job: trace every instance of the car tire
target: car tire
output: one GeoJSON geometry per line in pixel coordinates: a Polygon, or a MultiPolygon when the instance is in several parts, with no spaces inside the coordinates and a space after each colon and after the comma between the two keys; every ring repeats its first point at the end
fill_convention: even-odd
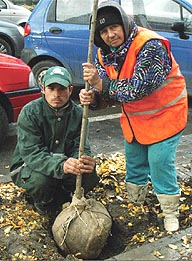
{"type": "Polygon", "coordinates": [[[4,109],[1,105],[0,103],[0,117],[1,121],[0,128],[0,149],[1,147],[1,146],[4,142],[8,132],[9,123],[7,115],[4,109]]]}
{"type": "Polygon", "coordinates": [[[44,60],[46,61],[41,61],[34,65],[32,69],[33,72],[37,83],[40,88],[42,85],[42,80],[44,75],[48,68],[49,69],[51,67],[55,66],[60,65],[60,63],[56,61],[50,60],[44,60]]]}
{"type": "Polygon", "coordinates": [[[13,55],[13,54],[10,44],[4,39],[0,38],[0,52],[8,55],[13,55]]]}

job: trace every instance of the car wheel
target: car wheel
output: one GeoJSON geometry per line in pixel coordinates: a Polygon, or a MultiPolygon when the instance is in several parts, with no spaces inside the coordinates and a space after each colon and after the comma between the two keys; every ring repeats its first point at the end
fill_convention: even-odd
{"type": "Polygon", "coordinates": [[[54,66],[61,65],[58,62],[51,60],[45,60],[47,61],[43,61],[39,62],[33,66],[32,70],[33,72],[38,85],[40,88],[42,85],[42,80],[44,75],[48,68],[49,70],[49,68],[54,66]]]}
{"type": "Polygon", "coordinates": [[[7,115],[3,107],[0,104],[0,117],[1,121],[0,128],[0,149],[1,147],[1,146],[3,143],[6,137],[8,132],[8,128],[9,124],[7,115]]]}
{"type": "Polygon", "coordinates": [[[1,38],[0,39],[0,52],[5,54],[12,55],[13,55],[13,54],[10,44],[5,40],[1,38]]]}

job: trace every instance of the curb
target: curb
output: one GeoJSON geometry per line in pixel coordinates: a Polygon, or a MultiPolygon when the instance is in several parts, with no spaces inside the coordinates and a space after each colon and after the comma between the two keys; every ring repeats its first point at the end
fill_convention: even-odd
{"type": "Polygon", "coordinates": [[[120,254],[111,258],[106,260],[133,260],[148,260],[146,261],[153,260],[160,260],[158,259],[167,260],[191,260],[192,250],[192,227],[189,228],[175,233],[151,243],[149,243],[138,248],[127,251],[126,250],[120,254]],[[185,244],[183,239],[187,236],[190,238],[190,243],[185,244]]]}

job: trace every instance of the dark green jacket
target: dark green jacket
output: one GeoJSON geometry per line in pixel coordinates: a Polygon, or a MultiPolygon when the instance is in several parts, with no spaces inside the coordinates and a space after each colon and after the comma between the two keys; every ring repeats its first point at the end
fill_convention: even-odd
{"type": "MultiPolygon", "coordinates": [[[[43,97],[26,104],[23,108],[18,118],[17,126],[18,140],[14,153],[10,170],[11,172],[25,163],[30,169],[53,178],[64,179],[63,166],[65,160],[70,157],[78,158],[81,127],[83,110],[81,106],[76,104],[71,99],[68,106],[56,111],[48,105],[43,97]]],[[[88,137],[86,139],[84,149],[84,154],[91,155],[88,137]]]]}

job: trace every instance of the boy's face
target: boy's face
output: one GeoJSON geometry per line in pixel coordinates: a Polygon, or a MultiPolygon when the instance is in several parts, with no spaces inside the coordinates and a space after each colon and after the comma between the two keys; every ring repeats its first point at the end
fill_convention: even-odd
{"type": "Polygon", "coordinates": [[[54,108],[59,108],[66,104],[68,102],[72,92],[73,88],[72,86],[66,87],[64,87],[57,83],[53,83],[48,86],[44,87],[43,85],[42,90],[42,92],[45,96],[46,101],[54,108]]]}

